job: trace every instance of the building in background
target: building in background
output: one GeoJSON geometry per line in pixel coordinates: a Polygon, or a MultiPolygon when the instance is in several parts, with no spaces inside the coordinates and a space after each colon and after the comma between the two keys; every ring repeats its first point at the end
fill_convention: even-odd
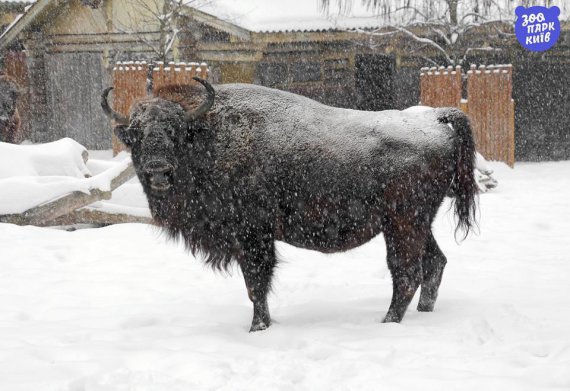
{"type": "MultiPolygon", "coordinates": [[[[401,109],[419,102],[419,68],[436,64],[447,65],[445,56],[429,45],[412,45],[400,35],[373,36],[369,33],[390,22],[363,7],[355,6],[350,16],[324,15],[315,4],[304,0],[281,2],[250,0],[239,2],[235,0],[191,1],[175,13],[174,28],[165,28],[151,17],[137,20],[138,8],[143,1],[161,8],[158,0],[36,0],[0,36],[0,46],[6,63],[23,75],[29,102],[28,135],[33,141],[48,141],[66,136],[73,138],[90,148],[111,148],[110,124],[99,108],[100,91],[109,84],[114,62],[126,60],[157,60],[157,48],[168,44],[168,59],[206,62],[210,65],[212,81],[216,83],[246,82],[253,83],[295,92],[334,106],[368,110],[401,109]]],[[[565,21],[557,46],[544,53],[531,53],[519,46],[509,24],[498,22],[502,33],[497,33],[497,25],[486,25],[470,30],[459,44],[465,55],[462,63],[512,63],[514,67],[514,87],[517,160],[547,160],[570,159],[570,119],[563,114],[570,111],[570,77],[567,71],[570,61],[570,25],[565,21]]]]}

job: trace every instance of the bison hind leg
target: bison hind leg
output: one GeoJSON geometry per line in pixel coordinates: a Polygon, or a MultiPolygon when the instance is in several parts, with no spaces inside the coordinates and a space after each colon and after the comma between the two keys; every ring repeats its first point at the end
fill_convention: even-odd
{"type": "Polygon", "coordinates": [[[430,231],[426,244],[426,248],[422,260],[422,264],[423,278],[421,286],[421,293],[417,308],[418,311],[427,312],[433,311],[437,297],[439,287],[441,282],[444,269],[447,261],[445,256],[439,247],[432,233],[430,231]]]}
{"type": "Polygon", "coordinates": [[[426,236],[429,231],[429,227],[416,227],[413,223],[401,221],[392,221],[391,224],[387,225],[384,232],[385,236],[387,251],[387,263],[392,276],[393,290],[391,304],[383,322],[400,322],[403,318],[408,307],[422,281],[422,265],[421,261],[425,247],[426,236]]]}

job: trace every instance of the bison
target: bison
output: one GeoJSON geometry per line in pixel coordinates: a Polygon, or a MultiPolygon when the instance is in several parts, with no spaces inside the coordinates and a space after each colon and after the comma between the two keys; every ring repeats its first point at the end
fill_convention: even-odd
{"type": "Polygon", "coordinates": [[[0,75],[0,141],[10,142],[13,143],[17,141],[18,132],[20,125],[20,119],[17,108],[17,103],[20,92],[18,85],[11,77],[4,75],[0,75]]]}
{"type": "Polygon", "coordinates": [[[277,261],[275,242],[282,241],[298,247],[329,253],[345,251],[361,245],[381,233],[385,236],[388,266],[393,280],[393,295],[384,322],[400,322],[417,289],[421,285],[418,311],[433,311],[446,260],[432,233],[431,224],[446,194],[454,196],[458,227],[467,235],[475,223],[477,187],[473,175],[475,150],[469,119],[455,108],[430,109],[419,112],[395,111],[368,112],[330,107],[299,95],[255,85],[231,84],[212,86],[205,80],[194,78],[203,86],[168,86],[134,104],[128,117],[113,110],[106,101],[111,87],[102,93],[102,106],[106,114],[117,122],[115,134],[131,150],[134,166],[148,200],[153,218],[170,236],[181,239],[193,254],[202,253],[208,265],[223,270],[236,261],[243,274],[249,298],[253,303],[253,318],[250,331],[265,330],[271,323],[267,298],[277,261]]]}

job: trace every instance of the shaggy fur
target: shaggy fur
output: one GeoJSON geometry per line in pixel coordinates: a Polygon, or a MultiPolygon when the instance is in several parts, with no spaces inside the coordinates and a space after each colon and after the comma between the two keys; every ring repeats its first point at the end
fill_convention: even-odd
{"type": "Polygon", "coordinates": [[[157,92],[156,96],[141,101],[132,108],[129,127],[118,127],[115,133],[132,149],[132,158],[155,220],[174,237],[182,237],[190,251],[205,253],[207,263],[218,269],[225,269],[235,260],[241,267],[254,308],[251,331],[265,329],[270,323],[267,298],[276,261],[274,244],[277,239],[299,247],[330,253],[344,251],[359,246],[383,232],[386,240],[389,266],[393,279],[393,298],[385,321],[400,322],[417,288],[423,286],[418,310],[432,311],[446,260],[431,233],[431,224],[447,192],[454,191],[459,227],[467,234],[474,222],[476,186],[473,174],[475,148],[468,119],[461,111],[452,108],[436,109],[414,114],[397,111],[365,112],[329,107],[298,95],[254,85],[229,84],[216,86],[215,104],[202,118],[185,124],[184,113],[198,106],[204,99],[205,93],[202,87],[167,87],[157,92]],[[173,185],[166,191],[155,192],[151,185],[156,178],[152,165],[161,166],[160,181],[168,180],[173,185]]]}
{"type": "Polygon", "coordinates": [[[11,77],[4,75],[0,75],[0,141],[9,142],[15,142],[17,138],[17,134],[20,124],[20,118],[16,107],[19,94],[19,88],[16,82],[11,77]]]}

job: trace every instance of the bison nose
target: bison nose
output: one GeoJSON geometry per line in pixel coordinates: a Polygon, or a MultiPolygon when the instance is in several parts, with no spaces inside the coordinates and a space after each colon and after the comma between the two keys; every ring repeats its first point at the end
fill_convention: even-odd
{"type": "Polygon", "coordinates": [[[174,166],[168,163],[160,161],[152,161],[147,163],[143,166],[143,170],[147,175],[149,179],[150,186],[153,190],[158,191],[164,191],[169,189],[172,185],[172,179],[174,170],[174,166]]]}

